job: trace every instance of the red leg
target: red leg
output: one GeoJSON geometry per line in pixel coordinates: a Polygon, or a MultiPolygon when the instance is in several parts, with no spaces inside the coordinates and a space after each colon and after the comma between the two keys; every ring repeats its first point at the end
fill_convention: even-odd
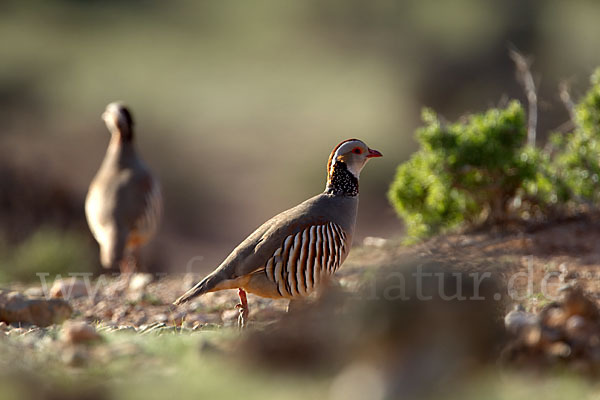
{"type": "Polygon", "coordinates": [[[129,251],[120,262],[119,267],[120,265],[119,287],[119,291],[123,292],[127,291],[131,278],[137,267],[137,257],[135,251],[131,253],[129,251]]]}
{"type": "Polygon", "coordinates": [[[249,311],[246,292],[240,287],[238,293],[240,300],[240,304],[236,305],[239,310],[238,325],[240,329],[245,328],[248,320],[249,311]]]}

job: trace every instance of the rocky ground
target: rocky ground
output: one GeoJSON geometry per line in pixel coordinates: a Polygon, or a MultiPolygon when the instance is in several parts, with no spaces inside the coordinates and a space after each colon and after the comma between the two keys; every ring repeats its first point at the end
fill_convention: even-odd
{"type": "MultiPolygon", "coordinates": [[[[89,281],[78,277],[48,283],[14,283],[0,290],[0,343],[5,355],[0,363],[0,379],[16,365],[23,369],[26,383],[30,379],[47,381],[32,371],[57,362],[63,374],[71,378],[74,368],[97,384],[92,371],[104,370],[119,387],[119,362],[136,371],[136,365],[166,365],[166,372],[180,376],[183,349],[202,349],[201,354],[220,355],[212,365],[229,362],[233,354],[267,368],[294,368],[324,371],[328,377],[327,390],[314,380],[307,386],[321,395],[355,374],[370,374],[382,393],[419,393],[414,383],[459,376],[500,363],[509,369],[542,372],[568,370],[578,376],[595,379],[600,372],[600,293],[598,279],[600,272],[600,221],[599,215],[588,214],[551,224],[517,228],[502,232],[474,232],[440,236],[418,245],[404,246],[400,241],[371,238],[355,248],[339,273],[340,286],[333,302],[318,300],[312,312],[286,313],[287,302],[260,298],[250,295],[251,327],[241,335],[237,329],[236,291],[207,294],[181,307],[173,307],[171,302],[201,277],[188,274],[157,275],[138,274],[128,278],[101,276],[89,281]],[[487,300],[474,308],[436,298],[432,302],[371,300],[371,289],[381,292],[387,271],[412,271],[431,266],[437,271],[468,274],[489,272],[497,288],[486,293],[487,300]],[[445,365],[444,373],[408,368],[397,360],[411,360],[411,366],[428,360],[433,365],[445,365]],[[449,357],[446,351],[429,352],[433,342],[441,348],[458,348],[457,353],[449,357]],[[388,373],[381,375],[368,368],[382,363],[388,366],[388,373]],[[368,352],[355,352],[356,348],[371,348],[368,352]],[[470,360],[467,367],[456,359],[470,360]]],[[[199,368],[197,356],[192,356],[190,371],[199,368]]],[[[406,290],[414,295],[414,287],[408,282],[406,290]]],[[[305,379],[296,377],[293,384],[305,379]]],[[[114,397],[104,394],[98,398],[114,397]]]]}

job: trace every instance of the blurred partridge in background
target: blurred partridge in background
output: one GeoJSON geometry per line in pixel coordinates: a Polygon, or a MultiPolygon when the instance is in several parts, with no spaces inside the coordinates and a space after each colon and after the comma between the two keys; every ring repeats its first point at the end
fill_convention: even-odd
{"type": "Polygon", "coordinates": [[[332,152],[327,165],[327,184],[324,192],[268,220],[239,245],[222,263],[218,268],[174,302],[178,305],[184,303],[194,297],[208,292],[238,288],[241,302],[239,324],[245,326],[248,315],[246,291],[263,297],[295,300],[308,296],[329,279],[342,264],[349,252],[355,227],[358,205],[358,181],[361,170],[370,158],[383,156],[380,152],[371,149],[361,140],[349,139],[336,146],[332,152]]]}
{"type": "Polygon", "coordinates": [[[134,146],[133,120],[130,112],[123,104],[116,102],[108,105],[102,116],[111,135],[110,142],[103,161],[90,185],[85,204],[86,216],[91,232],[100,245],[100,260],[103,267],[108,268],[119,267],[122,273],[132,273],[140,268],[140,249],[155,235],[162,213],[162,198],[159,183],[138,155],[134,146]]]}

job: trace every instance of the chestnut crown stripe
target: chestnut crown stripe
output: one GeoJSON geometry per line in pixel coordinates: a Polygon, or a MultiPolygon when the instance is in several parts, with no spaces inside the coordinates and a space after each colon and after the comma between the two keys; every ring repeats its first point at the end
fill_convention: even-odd
{"type": "Polygon", "coordinates": [[[328,180],[331,172],[331,167],[333,162],[333,158],[334,158],[336,153],[340,147],[344,144],[348,142],[354,141],[358,141],[358,139],[357,139],[351,138],[353,139],[348,139],[341,142],[332,150],[328,159],[327,168],[327,172],[328,180]]]}

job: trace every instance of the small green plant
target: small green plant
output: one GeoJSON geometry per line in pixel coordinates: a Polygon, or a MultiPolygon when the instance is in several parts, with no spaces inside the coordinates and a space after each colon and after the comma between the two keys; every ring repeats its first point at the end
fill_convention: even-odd
{"type": "Polygon", "coordinates": [[[558,149],[555,159],[557,174],[565,184],[569,198],[577,202],[598,203],[600,199],[599,183],[600,179],[600,69],[597,69],[591,78],[591,86],[581,102],[575,106],[574,114],[576,129],[567,135],[555,134],[551,138],[553,146],[558,149]]]}
{"type": "Polygon", "coordinates": [[[446,124],[430,109],[423,112],[424,126],[416,132],[421,148],[409,161],[399,166],[396,177],[389,191],[389,199],[406,223],[410,237],[423,237],[454,227],[466,222],[472,224],[484,222],[499,224],[513,217],[526,219],[532,216],[546,217],[556,210],[569,210],[580,204],[594,205],[600,202],[600,68],[592,76],[590,89],[574,109],[574,130],[567,134],[552,134],[546,150],[525,146],[526,127],[523,107],[515,100],[503,109],[492,109],[484,113],[471,115],[456,123],[446,124]]]}
{"type": "Polygon", "coordinates": [[[547,175],[540,170],[540,165],[546,165],[546,160],[539,150],[525,146],[526,132],[524,112],[519,102],[513,101],[505,109],[491,109],[484,113],[471,115],[456,123],[444,123],[433,111],[425,109],[422,117],[425,125],[416,132],[421,149],[407,162],[400,166],[388,194],[390,200],[399,214],[406,222],[409,235],[415,237],[427,236],[459,225],[464,222],[474,223],[481,222],[497,223],[509,219],[515,199],[538,199],[538,192],[546,194],[549,184],[547,175]]]}
{"type": "Polygon", "coordinates": [[[16,247],[12,249],[6,245],[2,247],[0,262],[2,272],[0,279],[7,281],[11,280],[30,281],[37,279],[37,273],[48,273],[52,279],[56,274],[65,275],[70,272],[91,272],[93,268],[93,255],[86,240],[76,233],[72,232],[65,232],[49,228],[42,228],[16,247]]]}

